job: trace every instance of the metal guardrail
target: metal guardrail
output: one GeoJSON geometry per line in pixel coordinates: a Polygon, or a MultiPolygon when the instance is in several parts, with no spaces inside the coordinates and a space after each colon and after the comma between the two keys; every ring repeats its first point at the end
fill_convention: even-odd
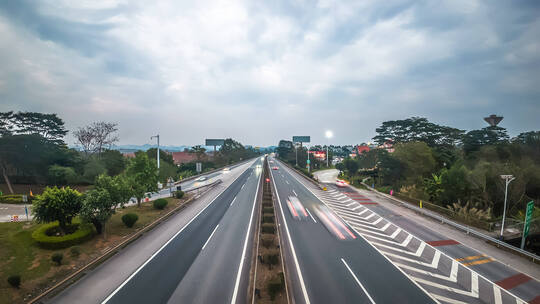
{"type": "Polygon", "coordinates": [[[496,244],[517,253],[532,259],[533,262],[540,261],[540,256],[509,244],[490,236],[480,232],[476,230],[469,226],[460,224],[446,218],[431,211],[415,206],[389,195],[382,193],[377,190],[372,188],[365,184],[364,184],[368,189],[372,191],[378,195],[382,195],[386,198],[390,199],[399,203],[405,207],[432,218],[435,219],[467,233],[467,234],[471,234],[477,237],[496,244]]]}

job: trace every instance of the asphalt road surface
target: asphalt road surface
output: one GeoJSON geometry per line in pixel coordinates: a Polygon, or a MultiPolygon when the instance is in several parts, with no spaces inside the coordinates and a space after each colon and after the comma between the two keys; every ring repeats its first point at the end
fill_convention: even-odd
{"type": "Polygon", "coordinates": [[[249,265],[251,257],[250,245],[254,222],[253,218],[255,196],[259,194],[258,187],[260,181],[262,160],[258,159],[236,167],[224,179],[223,183],[208,192],[191,205],[148,233],[51,300],[52,303],[239,303],[246,303],[249,278],[249,265]]]}
{"type": "Polygon", "coordinates": [[[295,271],[292,289],[295,299],[300,302],[311,303],[435,303],[433,299],[367,242],[356,234],[354,239],[350,238],[342,240],[321,223],[321,218],[316,215],[317,210],[324,204],[284,168],[283,164],[271,159],[279,170],[271,170],[279,198],[280,209],[278,213],[282,216],[283,224],[281,228],[283,237],[287,239],[289,246],[294,248],[295,253],[288,257],[288,269],[295,271]],[[288,208],[287,201],[289,196],[297,196],[310,215],[309,220],[295,220],[288,208]]]}

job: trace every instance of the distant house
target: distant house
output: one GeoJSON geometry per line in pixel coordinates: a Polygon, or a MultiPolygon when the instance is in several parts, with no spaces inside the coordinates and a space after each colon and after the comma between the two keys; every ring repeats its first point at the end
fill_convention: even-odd
{"type": "Polygon", "coordinates": [[[123,156],[127,158],[133,158],[135,157],[135,153],[133,152],[126,152],[122,153],[123,156]]]}
{"type": "Polygon", "coordinates": [[[389,140],[384,143],[384,144],[379,146],[378,148],[380,149],[384,149],[388,151],[389,153],[393,153],[395,151],[393,141],[391,140],[389,140]]]}
{"type": "Polygon", "coordinates": [[[192,162],[197,160],[197,156],[195,153],[187,152],[172,152],[172,155],[174,164],[179,165],[186,163],[192,162]]]}
{"type": "Polygon", "coordinates": [[[361,145],[357,146],[357,151],[358,155],[360,155],[364,152],[368,152],[370,151],[370,147],[366,145],[361,145]]]}

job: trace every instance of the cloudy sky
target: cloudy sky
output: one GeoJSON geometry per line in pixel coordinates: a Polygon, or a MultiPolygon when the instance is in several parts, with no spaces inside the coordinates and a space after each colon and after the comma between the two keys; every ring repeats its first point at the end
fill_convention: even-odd
{"type": "Polygon", "coordinates": [[[119,123],[121,144],[150,144],[150,136],[159,132],[164,145],[201,144],[205,138],[233,137],[246,144],[275,145],[280,139],[298,135],[311,135],[313,143],[325,143],[324,130],[334,130],[333,144],[350,144],[368,141],[383,121],[422,115],[434,122],[469,130],[484,127],[483,117],[495,113],[505,117],[501,124],[513,135],[540,127],[540,1],[449,0],[445,1],[236,1],[169,1],[19,0],[0,2],[0,111],[14,110],[58,113],[71,130],[97,120],[111,121],[119,123]]]}

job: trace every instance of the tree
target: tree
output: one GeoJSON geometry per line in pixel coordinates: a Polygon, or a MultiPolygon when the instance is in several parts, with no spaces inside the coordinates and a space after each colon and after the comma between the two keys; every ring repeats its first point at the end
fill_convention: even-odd
{"type": "Polygon", "coordinates": [[[464,151],[467,153],[478,151],[482,146],[487,145],[493,145],[505,142],[508,142],[509,137],[507,134],[506,129],[496,126],[492,126],[477,130],[473,130],[466,133],[463,139],[464,151]]]}
{"type": "Polygon", "coordinates": [[[107,190],[101,189],[93,189],[88,191],[83,195],[81,208],[80,215],[83,221],[92,223],[95,227],[98,234],[101,234],[104,229],[106,223],[111,217],[115,212],[113,208],[115,203],[112,199],[107,190]]]}
{"type": "Polygon", "coordinates": [[[9,112],[0,112],[0,137],[11,135],[12,135],[13,130],[13,126],[14,127],[12,123],[13,119],[13,112],[11,111],[9,112]]]}
{"type": "Polygon", "coordinates": [[[348,173],[351,178],[355,175],[359,168],[359,165],[357,161],[353,159],[349,158],[346,158],[343,163],[348,173]]]}
{"type": "Polygon", "coordinates": [[[36,220],[41,223],[46,223],[56,221],[58,221],[60,229],[64,235],[67,231],[67,225],[71,225],[72,219],[79,213],[81,206],[81,195],[78,191],[74,190],[69,187],[59,189],[56,186],[51,188],[49,187],[45,188],[44,192],[33,201],[32,212],[36,220]]]}
{"type": "MultiPolygon", "coordinates": [[[[174,165],[174,161],[172,155],[172,154],[166,152],[160,149],[160,162],[164,162],[174,165]]],[[[156,159],[157,153],[157,148],[151,148],[146,151],[146,152],[150,160],[151,159],[156,159]]]]}
{"type": "Polygon", "coordinates": [[[15,127],[15,134],[38,134],[47,140],[60,145],[64,144],[63,137],[67,134],[67,130],[65,129],[63,120],[59,118],[56,114],[49,114],[33,112],[19,112],[13,115],[13,123],[15,127]]]}
{"type": "Polygon", "coordinates": [[[50,182],[55,185],[66,185],[72,183],[76,180],[77,176],[73,168],[69,167],[66,167],[58,165],[53,165],[49,167],[48,172],[50,182]]]}
{"type": "Polygon", "coordinates": [[[155,191],[157,190],[157,185],[158,179],[156,162],[154,160],[150,160],[145,152],[140,151],[135,153],[135,157],[130,160],[126,170],[126,176],[128,177],[134,196],[137,198],[138,206],[140,206],[140,202],[146,192],[155,191]]]}
{"type": "Polygon", "coordinates": [[[403,143],[396,145],[395,151],[392,155],[404,165],[405,169],[405,176],[407,181],[412,184],[418,184],[422,182],[424,177],[430,176],[430,175],[435,167],[435,160],[432,154],[431,148],[425,142],[410,142],[406,143],[403,143]]]}
{"type": "Polygon", "coordinates": [[[116,123],[112,123],[106,122],[100,121],[102,122],[95,122],[87,126],[78,128],[79,129],[73,132],[73,133],[83,150],[87,155],[93,153],[97,153],[99,156],[107,146],[109,147],[113,144],[119,140],[119,139],[116,133],[118,131],[116,123]]]}
{"type": "Polygon", "coordinates": [[[101,155],[101,160],[106,169],[108,174],[112,176],[118,175],[123,172],[126,166],[126,161],[124,156],[119,151],[115,150],[104,150],[101,155]]]}
{"type": "Polygon", "coordinates": [[[455,145],[460,142],[464,131],[454,128],[439,125],[429,122],[426,118],[412,117],[404,120],[388,121],[384,122],[379,128],[376,128],[377,135],[373,138],[380,146],[388,141],[392,141],[395,143],[402,143],[414,141],[423,141],[431,147],[444,145],[451,146],[455,145]]]}
{"type": "Polygon", "coordinates": [[[190,152],[192,152],[196,154],[197,158],[198,162],[199,161],[203,160],[206,156],[206,149],[203,147],[199,145],[195,145],[197,146],[193,146],[190,152]]]}
{"type": "Polygon", "coordinates": [[[118,175],[114,177],[104,174],[97,176],[94,184],[96,190],[103,190],[107,191],[113,203],[113,208],[120,206],[122,207],[125,203],[129,201],[133,194],[130,183],[127,177],[123,175],[118,175]]]}

